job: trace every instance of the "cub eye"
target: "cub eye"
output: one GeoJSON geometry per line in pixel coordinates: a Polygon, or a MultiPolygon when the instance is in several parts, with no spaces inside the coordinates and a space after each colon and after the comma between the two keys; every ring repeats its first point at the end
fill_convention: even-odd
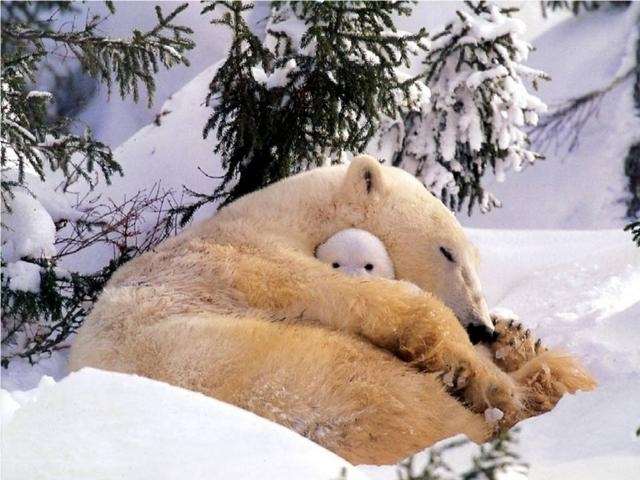
{"type": "Polygon", "coordinates": [[[332,266],[335,270],[336,269],[340,267],[340,264],[336,262],[334,262],[333,264],[332,262],[332,266]]]}
{"type": "Polygon", "coordinates": [[[440,246],[439,249],[440,251],[447,260],[453,263],[455,263],[455,260],[453,254],[448,250],[444,247],[440,246]]]}
{"type": "Polygon", "coordinates": [[[370,263],[369,263],[367,264],[366,264],[364,268],[366,269],[364,270],[370,271],[374,269],[374,265],[370,263]]]}

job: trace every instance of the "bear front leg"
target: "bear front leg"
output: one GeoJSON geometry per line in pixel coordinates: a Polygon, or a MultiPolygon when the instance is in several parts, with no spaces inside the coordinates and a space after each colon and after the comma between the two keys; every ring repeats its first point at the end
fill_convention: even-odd
{"type": "Polygon", "coordinates": [[[473,411],[483,413],[490,408],[499,408],[504,414],[499,427],[509,427],[522,418],[518,388],[512,378],[476,352],[465,330],[452,312],[432,295],[412,293],[397,282],[378,278],[366,279],[349,277],[305,255],[289,252],[276,256],[272,253],[267,256],[235,252],[222,274],[231,275],[233,288],[241,293],[249,307],[258,309],[271,318],[288,321],[306,321],[358,335],[378,347],[385,349],[422,371],[439,373],[451,391],[473,411]]]}

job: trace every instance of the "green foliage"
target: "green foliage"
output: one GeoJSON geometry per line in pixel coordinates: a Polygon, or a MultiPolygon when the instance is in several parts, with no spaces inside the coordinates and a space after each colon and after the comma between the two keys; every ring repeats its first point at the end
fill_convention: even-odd
{"type": "Polygon", "coordinates": [[[427,458],[426,463],[419,472],[415,472],[415,457],[411,457],[399,464],[398,476],[398,480],[452,480],[456,477],[456,473],[452,467],[445,461],[444,456],[448,451],[455,449],[464,445],[468,445],[470,441],[464,440],[454,440],[446,443],[441,446],[430,448],[426,454],[427,458]]]}
{"type": "MultiPolygon", "coordinates": [[[[629,189],[631,196],[627,203],[627,216],[631,218],[636,218],[640,217],[640,141],[630,146],[625,162],[624,169],[629,181],[629,189]]],[[[640,118],[640,17],[637,24],[638,36],[635,47],[635,67],[632,73],[634,82],[633,91],[633,96],[636,109],[636,113],[640,118]]]]}
{"type": "Polygon", "coordinates": [[[640,143],[636,143],[630,147],[625,159],[624,168],[625,175],[628,177],[628,186],[631,196],[627,202],[627,216],[631,218],[638,218],[640,215],[640,143]]]}
{"type": "Polygon", "coordinates": [[[632,235],[633,240],[640,248],[640,220],[631,223],[627,225],[624,229],[625,231],[629,231],[632,235]]]}
{"type": "Polygon", "coordinates": [[[579,15],[582,11],[593,11],[598,10],[603,7],[626,7],[632,2],[628,1],[604,1],[564,0],[554,0],[550,1],[540,1],[543,17],[547,18],[547,10],[555,11],[568,10],[575,16],[579,15]]]}
{"type": "Polygon", "coordinates": [[[68,31],[53,30],[53,22],[37,26],[14,22],[2,24],[4,42],[9,42],[17,52],[29,52],[41,56],[47,53],[47,43],[52,44],[52,48],[62,45],[76,58],[88,74],[104,83],[111,90],[114,81],[122,97],[132,95],[134,101],[138,101],[140,91],[139,82],[147,90],[149,107],[152,103],[155,86],[153,74],[158,72],[160,64],[167,68],[179,64],[189,65],[184,53],[195,45],[186,35],[193,33],[190,28],[172,23],[179,14],[187,8],[188,4],[184,3],[165,16],[160,7],[156,6],[157,23],[152,29],[145,32],[134,30],[131,39],[118,39],[101,36],[98,32],[104,17],[96,15],[89,18],[83,29],[68,31]]]}
{"type": "Polygon", "coordinates": [[[492,441],[480,446],[478,452],[471,457],[471,466],[462,472],[458,471],[446,461],[447,454],[451,451],[472,444],[467,440],[454,440],[429,449],[426,453],[426,463],[420,471],[416,471],[414,456],[399,464],[398,480],[497,480],[508,471],[518,471],[526,473],[528,465],[522,462],[519,456],[515,451],[517,440],[516,436],[517,430],[504,433],[492,441]]]}
{"type": "Polygon", "coordinates": [[[107,182],[114,173],[121,173],[120,168],[113,158],[110,148],[92,137],[91,132],[87,129],[83,135],[73,135],[68,132],[68,122],[64,119],[52,124],[48,122],[46,114],[47,103],[53,98],[47,92],[27,91],[26,81],[33,78],[38,60],[43,54],[27,54],[12,61],[2,58],[3,75],[2,80],[1,123],[2,136],[0,140],[0,164],[3,170],[9,167],[17,168],[18,174],[17,179],[7,180],[4,175],[1,184],[2,200],[7,209],[11,209],[12,188],[24,184],[25,169],[32,170],[44,181],[46,169],[62,171],[69,184],[80,178],[91,180],[94,169],[99,168],[107,182]]]}
{"type": "MultiPolygon", "coordinates": [[[[70,28],[58,18],[61,12],[74,13],[79,5],[68,2],[2,2],[1,108],[0,167],[2,171],[1,187],[3,216],[12,214],[12,204],[16,199],[16,188],[35,198],[31,187],[34,175],[44,182],[53,171],[64,179],[58,190],[65,192],[73,183],[80,182],[92,189],[100,178],[108,183],[114,174],[123,174],[109,147],[94,138],[88,129],[81,134],[73,133],[72,122],[69,118],[48,119],[47,106],[54,99],[50,93],[29,89],[36,82],[39,69],[61,50],[75,58],[86,73],[111,88],[115,84],[121,96],[138,100],[142,84],[151,102],[155,88],[154,76],[162,65],[166,68],[189,63],[183,54],[195,44],[187,37],[192,30],[173,22],[188,4],[179,5],[167,16],[156,6],[157,24],[147,32],[134,31],[130,39],[110,38],[99,34],[99,27],[104,18],[96,15],[87,18],[84,28],[70,28]]],[[[58,347],[82,322],[103,286],[117,266],[149,248],[166,236],[173,227],[171,220],[161,220],[138,246],[132,227],[138,222],[141,210],[164,204],[166,197],[156,193],[148,197],[137,196],[122,205],[104,209],[92,204],[79,213],[81,218],[56,218],[57,238],[56,244],[57,254],[46,258],[23,257],[19,260],[36,267],[40,273],[39,290],[11,288],[12,283],[7,271],[7,264],[18,259],[7,259],[4,247],[2,253],[2,364],[6,366],[10,358],[18,356],[34,361],[42,354],[58,347]],[[59,267],[59,261],[71,251],[77,252],[98,242],[114,247],[114,259],[95,272],[84,274],[65,271],[59,267]]],[[[13,225],[30,219],[13,218],[13,225]]],[[[112,13],[116,10],[111,2],[108,7],[112,13]]]]}
{"type": "MultiPolygon", "coordinates": [[[[427,34],[423,31],[411,36],[398,33],[393,23],[393,15],[409,15],[410,7],[404,2],[273,2],[266,41],[262,42],[251,32],[241,14],[254,7],[248,2],[223,1],[207,3],[202,13],[222,11],[211,23],[227,26],[233,37],[230,53],[217,71],[211,83],[207,102],[213,110],[203,132],[205,137],[214,133],[218,141],[214,151],[222,157],[225,174],[220,185],[211,196],[202,196],[196,205],[218,199],[225,203],[299,171],[327,162],[336,161],[346,152],[361,152],[377,130],[383,115],[395,116],[400,105],[409,99],[416,79],[397,76],[396,68],[408,64],[411,51],[423,48],[420,42],[427,34]],[[296,39],[288,27],[294,22],[303,25],[304,33],[296,39]]],[[[187,221],[194,209],[183,212],[187,221]]]]}
{"type": "MultiPolygon", "coordinates": [[[[105,83],[110,89],[113,82],[117,84],[122,98],[130,94],[137,102],[139,95],[139,80],[146,88],[150,103],[155,87],[153,76],[158,70],[159,62],[167,68],[179,63],[188,64],[183,52],[193,47],[193,42],[184,36],[192,31],[187,27],[173,24],[175,17],[186,8],[187,4],[180,5],[165,17],[160,8],[156,6],[157,26],[144,33],[134,30],[132,39],[113,39],[96,34],[103,17],[93,15],[82,29],[63,32],[54,21],[58,12],[74,8],[66,2],[41,3],[15,2],[4,2],[2,24],[3,35],[1,64],[2,72],[2,138],[0,163],[3,169],[10,163],[16,164],[19,171],[18,184],[23,184],[25,168],[31,168],[44,180],[45,165],[52,170],[61,170],[71,183],[81,177],[88,181],[94,169],[99,168],[107,182],[112,174],[121,172],[108,147],[93,138],[89,129],[81,136],[69,134],[69,120],[63,118],[52,124],[47,121],[46,114],[47,103],[53,99],[45,92],[27,92],[27,82],[34,82],[41,61],[62,45],[73,54],[87,73],[105,83]],[[50,14],[45,21],[39,16],[44,12],[50,14]],[[81,161],[77,160],[79,155],[85,158],[81,161]]],[[[2,200],[9,207],[8,196],[15,182],[2,180],[2,200]]]]}
{"type": "Polygon", "coordinates": [[[461,475],[461,480],[498,480],[501,473],[504,473],[506,469],[515,469],[526,472],[528,469],[528,465],[522,462],[519,455],[515,451],[516,442],[513,431],[508,431],[499,435],[496,439],[485,445],[481,445],[479,454],[473,457],[473,466],[461,475]]]}
{"type": "Polygon", "coordinates": [[[5,271],[6,264],[2,262],[2,299],[3,328],[2,339],[3,347],[2,366],[6,367],[13,356],[26,358],[34,364],[43,353],[48,353],[63,345],[68,336],[79,328],[104,285],[116,268],[129,259],[129,255],[122,255],[97,272],[85,276],[75,272],[61,272],[55,265],[55,259],[40,259],[32,261],[41,267],[40,276],[40,289],[37,293],[6,288],[7,282],[5,271]]]}

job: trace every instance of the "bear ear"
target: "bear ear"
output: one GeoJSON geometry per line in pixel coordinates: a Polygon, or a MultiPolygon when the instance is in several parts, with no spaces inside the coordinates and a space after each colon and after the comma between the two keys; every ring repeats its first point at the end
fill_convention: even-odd
{"type": "Polygon", "coordinates": [[[342,188],[342,194],[349,198],[371,199],[382,196],[386,191],[382,168],[380,164],[374,157],[367,155],[361,155],[354,158],[349,165],[342,188]]]}

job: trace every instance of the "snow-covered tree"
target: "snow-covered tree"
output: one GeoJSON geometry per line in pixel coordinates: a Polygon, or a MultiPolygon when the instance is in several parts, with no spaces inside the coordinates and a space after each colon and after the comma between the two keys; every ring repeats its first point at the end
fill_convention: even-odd
{"type": "Polygon", "coordinates": [[[431,37],[432,44],[424,62],[425,81],[431,92],[431,106],[425,110],[409,112],[388,127],[389,132],[395,132],[396,148],[393,164],[414,173],[436,195],[452,208],[460,210],[467,201],[469,213],[477,202],[483,213],[500,202],[484,189],[482,181],[488,172],[493,172],[498,181],[503,181],[508,170],[518,171],[542,156],[531,150],[525,127],[536,124],[539,115],[546,110],[546,105],[527,89],[527,80],[536,86],[537,81],[548,78],[543,72],[527,67],[524,63],[533,47],[521,38],[526,26],[512,15],[517,9],[507,9],[483,2],[472,4],[468,2],[466,11],[457,11],[457,18],[441,32],[431,37]]]}
{"type": "Polygon", "coordinates": [[[398,1],[370,2],[273,2],[265,40],[261,41],[249,29],[242,14],[253,7],[252,3],[234,1],[210,2],[204,9],[204,13],[223,11],[213,22],[227,26],[233,34],[232,45],[228,56],[218,69],[211,83],[207,102],[212,106],[212,114],[204,129],[204,136],[214,134],[219,139],[214,151],[221,155],[226,172],[221,184],[210,197],[203,197],[201,201],[220,198],[227,202],[301,170],[340,159],[344,153],[362,151],[376,131],[383,115],[395,116],[400,103],[425,102],[428,91],[418,80],[398,73],[397,67],[408,66],[412,55],[424,47],[425,32],[411,33],[397,31],[393,21],[393,15],[408,15],[411,10],[409,3],[398,1]]]}
{"type": "MultiPolygon", "coordinates": [[[[62,193],[72,185],[83,185],[82,190],[91,190],[97,178],[108,182],[112,175],[122,173],[108,146],[94,138],[88,129],[78,135],[70,119],[62,118],[51,121],[46,116],[47,104],[55,100],[49,92],[32,89],[38,72],[46,60],[62,51],[76,59],[86,73],[110,87],[116,86],[122,97],[131,96],[137,101],[142,87],[151,99],[155,88],[154,75],[160,68],[189,63],[183,54],[193,46],[189,28],[172,23],[187,4],[179,6],[166,16],[156,7],[157,24],[147,32],[135,30],[131,38],[111,38],[101,35],[99,27],[104,18],[97,15],[87,17],[81,29],[69,28],[60,18],[60,12],[73,9],[69,2],[2,2],[1,109],[0,166],[2,173],[2,364],[17,355],[32,360],[59,344],[78,327],[100,290],[115,268],[146,247],[146,243],[132,245],[127,237],[122,237],[123,226],[135,224],[137,211],[132,211],[125,205],[109,209],[94,203],[81,211],[72,208],[62,193]],[[100,242],[108,243],[116,248],[116,257],[97,272],[81,273],[63,270],[58,264],[62,257],[100,242]],[[60,185],[57,192],[50,186],[54,181],[60,185]]],[[[134,203],[139,209],[163,202],[157,194],[134,203]]]]}
{"type": "Polygon", "coordinates": [[[632,222],[625,227],[625,230],[628,231],[632,234],[633,241],[640,247],[640,220],[632,222]]]}
{"type": "MultiPolygon", "coordinates": [[[[628,177],[629,185],[630,198],[627,203],[627,216],[636,219],[640,218],[640,138],[630,147],[625,161],[625,173],[628,177]]],[[[640,117],[640,13],[635,23],[637,23],[635,31],[635,46],[632,42],[633,49],[626,53],[631,57],[629,63],[630,74],[633,78],[633,97],[637,116],[640,117]]],[[[636,241],[640,246],[640,225],[636,224],[636,230],[631,230],[637,232],[636,241]]]]}

